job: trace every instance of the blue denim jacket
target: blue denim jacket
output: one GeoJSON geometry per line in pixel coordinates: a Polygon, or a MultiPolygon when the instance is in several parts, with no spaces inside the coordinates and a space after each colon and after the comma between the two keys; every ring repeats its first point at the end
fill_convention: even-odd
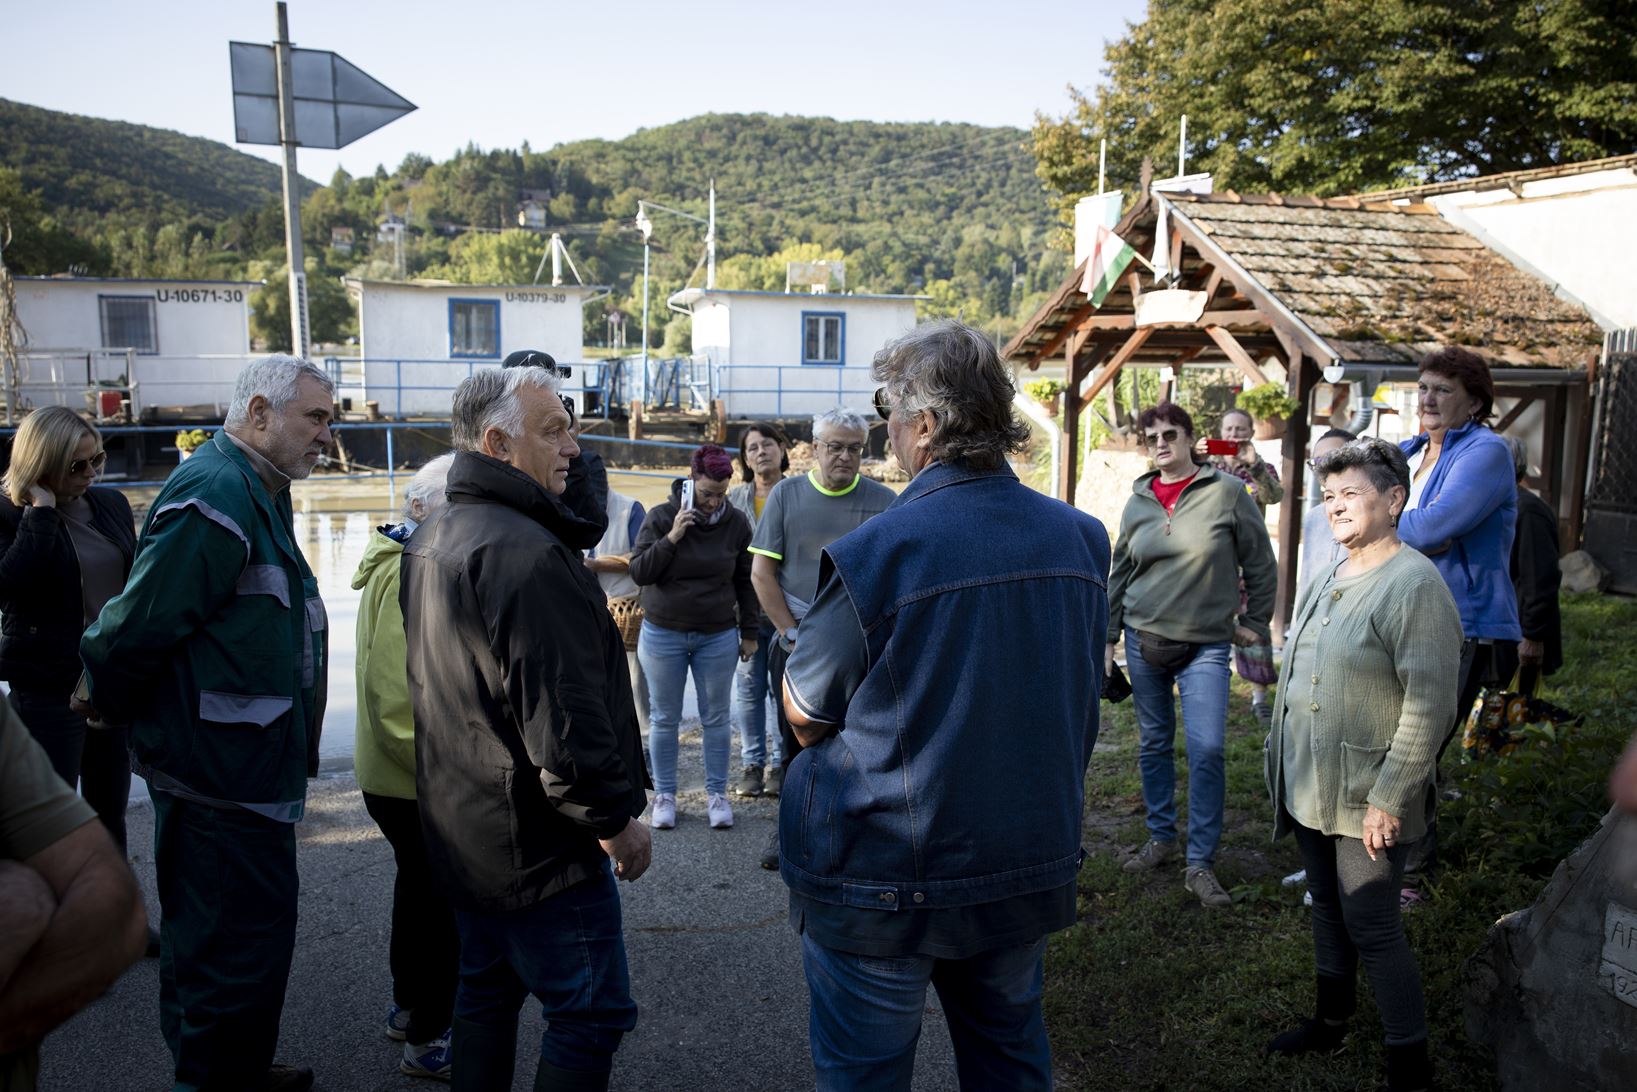
{"type": "MultiPolygon", "coordinates": [[[[1471,422],[1446,433],[1442,451],[1422,491],[1420,507],[1403,512],[1398,529],[1402,541],[1426,554],[1443,577],[1456,602],[1465,638],[1514,641],[1522,639],[1516,592],[1510,573],[1511,550],[1517,516],[1517,487],[1512,456],[1504,441],[1488,427],[1471,422]]],[[[1400,444],[1407,457],[1424,448],[1429,439],[1424,433],[1400,444]]]]}
{"type": "Polygon", "coordinates": [[[1084,774],[1098,732],[1110,545],[1100,521],[1023,486],[1008,469],[984,473],[953,464],[934,464],[921,472],[889,509],[828,547],[824,577],[841,581],[857,612],[868,651],[868,672],[848,701],[842,730],[799,754],[788,769],[781,806],[782,877],[794,892],[822,902],[891,911],[967,906],[1050,889],[1072,882],[1079,865],[1084,774]]]}

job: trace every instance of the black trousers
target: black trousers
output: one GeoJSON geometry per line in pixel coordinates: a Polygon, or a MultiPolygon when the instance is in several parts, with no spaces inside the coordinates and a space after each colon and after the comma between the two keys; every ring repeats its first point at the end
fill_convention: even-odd
{"type": "MultiPolygon", "coordinates": [[[[1436,757],[1440,763],[1446,748],[1462,730],[1479,692],[1484,686],[1506,684],[1517,669],[1516,646],[1510,643],[1483,643],[1473,639],[1463,641],[1457,689],[1456,715],[1439,746],[1436,757]]],[[[1404,879],[1406,886],[1419,886],[1423,875],[1436,863],[1438,843],[1437,808],[1439,775],[1435,764],[1433,785],[1429,788],[1426,808],[1427,832],[1423,838],[1410,845],[1404,879]]]]}
{"type": "Polygon", "coordinates": [[[786,714],[784,704],[784,673],[789,654],[785,649],[782,637],[775,631],[768,649],[768,667],[772,695],[780,736],[782,752],[781,766],[787,770],[793,758],[804,749],[795,736],[786,714]]]}
{"type": "Polygon", "coordinates": [[[128,750],[128,728],[90,729],[85,719],[69,709],[69,692],[36,689],[14,683],[9,696],[13,708],[48,756],[55,773],[72,788],[76,787],[104,824],[123,857],[126,850],[126,811],[132,778],[128,750]]]}
{"type": "Polygon", "coordinates": [[[394,850],[397,872],[394,885],[389,953],[394,1003],[411,1013],[406,1034],[407,1041],[418,1045],[444,1036],[450,1026],[459,974],[459,941],[454,912],[430,871],[417,801],[366,793],[362,793],[367,811],[394,850]]]}

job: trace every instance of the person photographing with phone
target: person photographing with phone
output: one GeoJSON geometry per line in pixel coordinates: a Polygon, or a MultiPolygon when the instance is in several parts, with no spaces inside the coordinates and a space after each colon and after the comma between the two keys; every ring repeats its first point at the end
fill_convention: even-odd
{"type": "Polygon", "coordinates": [[[731,828],[735,817],[727,797],[732,682],[737,664],[755,654],[760,615],[751,580],[750,523],[726,498],[734,465],[723,448],[709,443],[692,452],[689,476],[673,483],[671,499],[655,507],[645,519],[631,553],[628,575],[642,588],[644,616],[637,654],[649,686],[649,760],[656,787],[650,823],[657,830],[676,826],[678,733],[687,678],[692,671],[702,725],[708,820],[713,829],[731,828]]]}
{"type": "MultiPolygon", "coordinates": [[[[1237,407],[1226,410],[1219,423],[1219,439],[1202,439],[1195,447],[1196,455],[1205,455],[1209,466],[1241,480],[1265,520],[1268,507],[1283,500],[1284,491],[1277,473],[1260,455],[1252,442],[1255,420],[1248,411],[1237,407]]],[[[1259,723],[1265,727],[1271,723],[1272,714],[1267,688],[1277,680],[1270,640],[1233,647],[1235,673],[1252,686],[1252,710],[1259,723]]],[[[1240,612],[1248,605],[1242,580],[1240,612]]]]}
{"type": "Polygon", "coordinates": [[[1179,856],[1175,801],[1174,739],[1176,730],[1174,692],[1180,692],[1188,746],[1189,780],[1185,887],[1208,907],[1226,907],[1232,900],[1214,874],[1214,857],[1222,829],[1225,786],[1224,746],[1229,688],[1229,648],[1267,642],[1275,594],[1276,564],[1262,514],[1238,477],[1193,461],[1194,425],[1188,412],[1163,401],[1139,415],[1139,428],[1156,469],[1138,478],[1122,515],[1109,584],[1110,613],[1104,673],[1112,667],[1114,646],[1125,636],[1128,672],[1140,731],[1139,761],[1150,840],[1121,866],[1128,872],[1150,871],[1179,856]]]}

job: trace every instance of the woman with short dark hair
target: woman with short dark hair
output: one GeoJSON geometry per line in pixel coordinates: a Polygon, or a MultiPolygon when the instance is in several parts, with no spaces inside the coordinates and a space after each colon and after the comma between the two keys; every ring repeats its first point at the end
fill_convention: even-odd
{"type": "MultiPolygon", "coordinates": [[[[1427,557],[1443,578],[1458,607],[1463,636],[1459,666],[1450,683],[1458,700],[1439,746],[1440,755],[1483,685],[1507,683],[1514,667],[1509,655],[1522,638],[1517,599],[1509,570],[1518,509],[1517,490],[1511,451],[1486,423],[1493,410],[1494,388],[1488,365],[1474,351],[1458,346],[1449,346],[1425,355],[1419,364],[1418,399],[1421,434],[1401,443],[1410,473],[1407,501],[1398,526],[1398,538],[1427,557]]],[[[1433,863],[1438,842],[1435,819],[1408,867],[1411,882],[1404,892],[1406,903],[1421,898],[1417,876],[1433,863]]]]}
{"type": "Polygon", "coordinates": [[[1311,896],[1317,987],[1317,1015],[1269,1042],[1268,1051],[1295,1054],[1338,1049],[1354,1009],[1358,963],[1364,963],[1386,1035],[1389,1089],[1395,1092],[1423,1089],[1431,1085],[1424,1003],[1418,968],[1402,927],[1398,890],[1413,847],[1427,832],[1429,793],[1440,740],[1454,712],[1453,677],[1459,658],[1460,622],[1452,596],[1429,559],[1402,544],[1397,532],[1409,491],[1409,469],[1399,449],[1379,439],[1361,439],[1315,460],[1330,527],[1348,556],[1332,571],[1316,579],[1298,603],[1279,681],[1279,700],[1266,748],[1266,779],[1274,807],[1276,838],[1293,833],[1301,853],[1311,896]]]}
{"type": "Polygon", "coordinates": [[[730,691],[735,665],[755,653],[759,612],[751,581],[750,524],[726,499],[734,467],[725,449],[710,443],[692,453],[690,477],[673,482],[671,498],[648,512],[630,556],[629,575],[643,590],[643,619],[637,654],[648,682],[650,703],[649,749],[655,788],[650,824],[656,829],[672,829],[676,821],[678,732],[687,677],[692,672],[702,725],[708,821],[713,829],[732,827],[733,813],[726,796],[730,725],[730,691]]]}
{"type": "Polygon", "coordinates": [[[1113,648],[1123,634],[1140,735],[1139,763],[1150,839],[1122,866],[1128,872],[1149,871],[1178,856],[1173,748],[1176,730],[1175,693],[1180,692],[1189,763],[1189,809],[1185,887],[1208,907],[1229,906],[1231,899],[1214,874],[1214,859],[1222,828],[1225,793],[1225,742],[1231,645],[1249,645],[1269,639],[1277,568],[1261,512],[1238,478],[1193,461],[1194,424],[1186,410],[1162,402],[1139,415],[1139,428],[1156,469],[1138,478],[1123,513],[1109,581],[1110,616],[1106,664],[1111,667],[1113,648]],[[1246,591],[1241,609],[1241,578],[1246,591]]]}
{"type": "MultiPolygon", "coordinates": [[[[743,770],[736,792],[739,796],[781,795],[783,770],[779,736],[767,733],[767,701],[773,684],[768,652],[777,628],[760,609],[756,651],[736,669],[732,720],[740,743],[743,770]]],[[[728,490],[728,502],[748,518],[753,534],[768,496],[789,469],[789,436],[776,424],[760,421],[750,423],[741,434],[738,461],[742,482],[728,490]]]]}

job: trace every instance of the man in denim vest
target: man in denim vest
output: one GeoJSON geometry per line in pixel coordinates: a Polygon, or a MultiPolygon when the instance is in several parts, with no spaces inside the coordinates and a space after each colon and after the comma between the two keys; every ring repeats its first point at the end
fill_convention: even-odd
{"type": "Polygon", "coordinates": [[[1006,463],[1027,436],[1012,409],[1013,379],[985,334],[957,322],[921,326],[875,356],[876,401],[898,458],[914,479],[888,510],[832,544],[825,553],[820,589],[786,669],[783,701],[803,751],[790,766],[781,808],[781,873],[791,891],[791,922],[800,933],[811,998],[811,1047],[820,1089],[908,1089],[927,985],[936,986],[949,1023],[962,1087],[1029,1089],[1050,1087],[1052,1065],[1040,1006],[1045,936],[1074,923],[1084,773],[1098,732],[1110,543],[1099,521],[1022,486],[1006,463]]]}

